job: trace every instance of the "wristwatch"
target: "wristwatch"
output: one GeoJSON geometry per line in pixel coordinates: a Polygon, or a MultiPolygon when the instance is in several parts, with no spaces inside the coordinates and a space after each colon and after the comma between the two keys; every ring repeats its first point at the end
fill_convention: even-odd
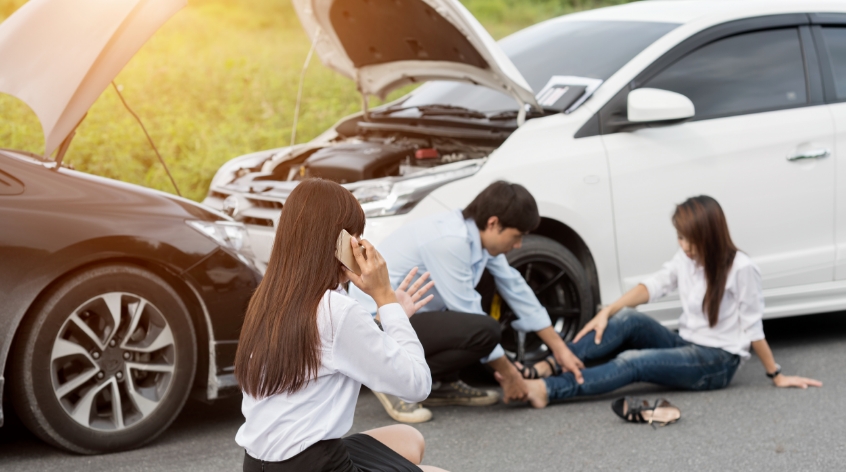
{"type": "Polygon", "coordinates": [[[776,370],[772,373],[768,372],[766,373],[767,377],[771,378],[772,379],[779,375],[781,372],[781,366],[777,364],[776,365],[776,370]]]}

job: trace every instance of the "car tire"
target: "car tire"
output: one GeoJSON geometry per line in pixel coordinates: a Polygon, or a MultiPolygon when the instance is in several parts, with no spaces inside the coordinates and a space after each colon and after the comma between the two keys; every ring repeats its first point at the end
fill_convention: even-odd
{"type": "MultiPolygon", "coordinates": [[[[596,308],[589,276],[579,259],[568,249],[550,238],[538,235],[528,235],[523,238],[521,247],[507,253],[508,262],[521,273],[535,292],[539,300],[548,310],[552,325],[565,340],[571,340],[575,335],[595,314],[596,308]]],[[[509,325],[516,317],[504,301],[500,301],[499,318],[502,328],[502,345],[511,358],[520,358],[520,342],[518,332],[509,325]]],[[[537,361],[549,355],[547,348],[534,333],[527,333],[522,343],[522,359],[528,362],[537,361]]]]}
{"type": "Polygon", "coordinates": [[[110,264],[92,267],[63,278],[37,300],[28,312],[15,341],[11,359],[12,366],[11,399],[18,416],[31,431],[50,444],[74,453],[87,454],[107,453],[139,447],[162,433],[178,415],[190,392],[196,368],[197,348],[193,325],[185,305],[172,287],[157,275],[143,268],[122,264],[110,264]]]}

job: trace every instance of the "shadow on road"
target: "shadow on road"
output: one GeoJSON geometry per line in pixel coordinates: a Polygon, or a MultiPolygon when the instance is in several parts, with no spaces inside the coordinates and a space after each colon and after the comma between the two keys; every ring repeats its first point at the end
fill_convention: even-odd
{"type": "MultiPolygon", "coordinates": [[[[178,451],[180,447],[208,439],[214,430],[221,431],[213,434],[229,434],[234,442],[234,436],[243,419],[240,412],[240,397],[223,399],[212,404],[191,400],[187,403],[179,416],[167,431],[146,447],[167,454],[178,451]]],[[[765,331],[778,359],[778,350],[801,346],[846,341],[846,312],[838,312],[765,321],[765,331]]],[[[24,460],[37,457],[43,458],[63,456],[64,454],[42,442],[16,419],[7,405],[6,425],[0,429],[0,456],[4,461],[8,459],[24,460]]]]}

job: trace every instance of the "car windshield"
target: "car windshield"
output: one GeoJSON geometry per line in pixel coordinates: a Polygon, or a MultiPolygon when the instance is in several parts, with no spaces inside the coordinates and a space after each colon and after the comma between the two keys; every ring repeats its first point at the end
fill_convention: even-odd
{"type": "MultiPolygon", "coordinates": [[[[576,21],[552,20],[524,29],[499,41],[500,47],[513,62],[535,92],[539,92],[553,75],[576,76],[606,80],[615,72],[648,46],[679,25],[670,23],[623,21],[576,21]]],[[[426,84],[413,92],[399,106],[404,108],[446,104],[487,113],[517,109],[517,103],[509,96],[489,88],[460,82],[435,81],[426,84]]]]}

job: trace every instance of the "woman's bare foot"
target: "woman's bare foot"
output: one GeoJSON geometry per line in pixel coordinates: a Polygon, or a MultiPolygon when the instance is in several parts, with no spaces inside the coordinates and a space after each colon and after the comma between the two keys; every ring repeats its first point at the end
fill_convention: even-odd
{"type": "Polygon", "coordinates": [[[527,384],[529,393],[527,398],[533,408],[541,409],[547,406],[549,402],[548,394],[546,384],[543,380],[527,380],[526,383],[527,384]]]}

